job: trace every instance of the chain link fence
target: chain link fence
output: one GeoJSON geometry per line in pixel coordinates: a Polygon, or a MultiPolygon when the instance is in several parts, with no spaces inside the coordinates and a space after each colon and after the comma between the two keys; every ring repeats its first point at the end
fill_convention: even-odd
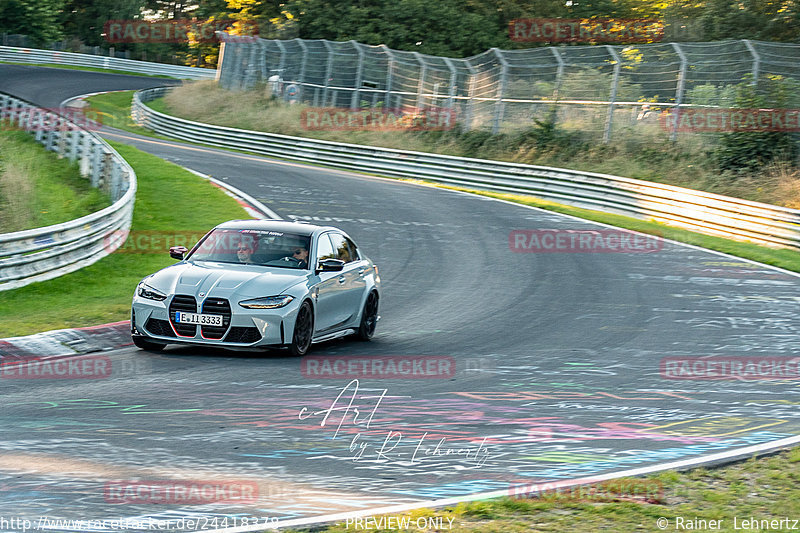
{"type": "MultiPolygon", "coordinates": [[[[680,132],[659,122],[659,113],[670,108],[734,106],[732,87],[743,82],[758,83],[773,75],[800,80],[800,45],[743,40],[706,43],[660,43],[641,45],[556,46],[517,50],[493,49],[466,59],[438,57],[358,43],[321,40],[239,40],[234,36],[223,36],[224,46],[219,67],[219,82],[228,89],[245,90],[267,82],[274,93],[289,101],[298,101],[317,107],[375,108],[436,107],[453,108],[463,128],[503,132],[530,128],[537,120],[554,122],[563,128],[590,132],[608,142],[626,132],[629,139],[650,140],[667,136],[674,141],[680,132]]],[[[794,107],[800,107],[800,90],[795,96],[794,107]]]]}

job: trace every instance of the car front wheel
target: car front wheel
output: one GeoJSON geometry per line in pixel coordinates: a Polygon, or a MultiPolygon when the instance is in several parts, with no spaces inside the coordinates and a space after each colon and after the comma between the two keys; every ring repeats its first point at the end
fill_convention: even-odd
{"type": "Polygon", "coordinates": [[[375,332],[378,319],[378,309],[379,299],[378,294],[373,290],[369,295],[365,304],[359,329],[357,335],[360,340],[369,341],[373,336],[375,332]]]}
{"type": "Polygon", "coordinates": [[[297,314],[292,341],[289,347],[290,354],[294,356],[302,356],[306,354],[311,344],[313,333],[313,329],[314,321],[312,308],[308,301],[305,301],[300,307],[297,314]]]}

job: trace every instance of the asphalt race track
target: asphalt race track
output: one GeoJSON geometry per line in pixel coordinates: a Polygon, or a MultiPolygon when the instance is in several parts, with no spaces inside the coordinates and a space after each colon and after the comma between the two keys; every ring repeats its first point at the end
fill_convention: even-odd
{"type": "MultiPolygon", "coordinates": [[[[738,259],[670,243],[646,253],[513,253],[509,233],[521,229],[598,229],[597,225],[546,212],[449,191],[109,131],[107,136],[225,181],[256,197],[284,218],[331,224],[343,228],[380,267],[383,295],[378,333],[372,343],[342,340],[316,345],[310,359],[175,347],[159,354],[130,349],[106,353],[115,369],[110,380],[1,380],[0,515],[82,519],[129,517],[233,516],[296,518],[506,489],[513,485],[589,477],[679,460],[701,461],[712,455],[800,435],[800,391],[795,380],[676,380],[663,359],[720,357],[791,358],[800,350],[800,285],[796,276],[738,259]],[[110,480],[236,480],[258,484],[253,503],[188,505],[114,502],[110,480]],[[360,361],[434,361],[434,374],[394,380],[329,371],[352,355],[360,361]]],[[[159,85],[158,79],[0,65],[0,89],[51,107],[71,96],[95,91],[159,85]]]]}

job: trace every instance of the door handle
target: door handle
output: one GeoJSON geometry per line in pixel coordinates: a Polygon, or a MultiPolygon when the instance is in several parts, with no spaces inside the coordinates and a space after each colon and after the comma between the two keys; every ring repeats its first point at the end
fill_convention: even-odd
{"type": "Polygon", "coordinates": [[[338,281],[340,284],[345,283],[346,279],[344,275],[341,275],[338,279],[338,281]]]}

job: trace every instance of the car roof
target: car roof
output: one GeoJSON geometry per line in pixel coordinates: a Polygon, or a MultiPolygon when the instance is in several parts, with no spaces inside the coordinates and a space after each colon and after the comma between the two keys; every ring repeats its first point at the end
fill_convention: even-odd
{"type": "Polygon", "coordinates": [[[333,230],[342,231],[337,228],[326,226],[319,226],[307,223],[276,220],[265,220],[250,219],[246,220],[232,220],[218,225],[215,229],[240,229],[287,232],[301,235],[310,236],[317,232],[327,230],[333,230]]]}

